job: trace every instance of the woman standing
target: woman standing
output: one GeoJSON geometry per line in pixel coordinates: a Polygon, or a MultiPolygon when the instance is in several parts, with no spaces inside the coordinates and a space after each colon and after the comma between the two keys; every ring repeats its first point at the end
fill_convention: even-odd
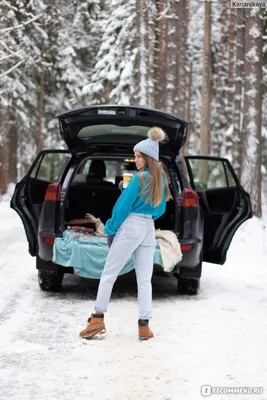
{"type": "Polygon", "coordinates": [[[110,248],[102,275],[100,280],[95,307],[95,311],[88,320],[88,325],[80,334],[80,338],[89,338],[99,333],[105,333],[104,314],[107,309],[113,287],[118,275],[132,254],[134,259],[138,290],[139,316],[138,323],[140,340],[145,340],[154,336],[149,327],[149,321],[152,316],[152,289],[151,282],[153,270],[153,261],[156,243],[154,221],[165,213],[166,203],[171,197],[166,175],[162,165],[159,161],[159,141],[163,141],[165,134],[162,129],[155,127],[148,130],[148,138],[136,144],[134,148],[135,161],[138,172],[132,179],[128,186],[119,197],[113,209],[111,218],[107,221],[105,228],[108,244],[110,248]]]}

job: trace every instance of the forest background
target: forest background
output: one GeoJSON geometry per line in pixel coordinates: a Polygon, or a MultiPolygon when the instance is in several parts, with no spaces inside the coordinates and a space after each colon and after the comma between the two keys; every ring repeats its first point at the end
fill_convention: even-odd
{"type": "Polygon", "coordinates": [[[0,2],[0,194],[6,193],[9,182],[15,183],[23,177],[39,151],[49,148],[65,148],[60,139],[56,115],[71,109],[97,104],[114,104],[147,106],[171,112],[190,121],[188,138],[182,154],[196,154],[226,157],[231,161],[244,187],[250,194],[255,215],[262,216],[262,178],[266,176],[267,156],[267,3],[261,0],[266,7],[238,8],[233,5],[239,2],[224,0],[66,0],[15,0],[7,1],[0,2]]]}

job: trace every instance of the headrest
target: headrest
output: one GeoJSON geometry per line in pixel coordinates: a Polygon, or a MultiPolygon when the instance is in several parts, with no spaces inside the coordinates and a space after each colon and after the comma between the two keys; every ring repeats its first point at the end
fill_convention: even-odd
{"type": "Polygon", "coordinates": [[[105,178],[106,176],[106,169],[105,162],[102,160],[92,160],[91,164],[90,165],[88,177],[92,176],[98,178],[105,178]]]}

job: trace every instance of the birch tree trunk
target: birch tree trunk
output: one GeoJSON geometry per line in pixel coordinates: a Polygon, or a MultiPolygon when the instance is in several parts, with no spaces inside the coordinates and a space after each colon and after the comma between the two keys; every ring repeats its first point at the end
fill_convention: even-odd
{"type": "Polygon", "coordinates": [[[245,65],[244,72],[245,76],[244,81],[244,111],[243,138],[244,144],[241,177],[241,181],[247,191],[250,193],[253,210],[256,216],[260,217],[262,212],[261,207],[261,171],[262,149],[262,138],[261,134],[262,120],[262,95],[263,91],[262,78],[262,69],[263,57],[262,53],[263,47],[262,35],[263,29],[263,12],[255,8],[245,10],[246,23],[245,30],[245,65]]]}
{"type": "Polygon", "coordinates": [[[211,34],[211,3],[206,0],[205,3],[205,11],[204,34],[203,62],[202,88],[202,97],[201,120],[201,126],[200,149],[200,155],[208,155],[210,151],[210,114],[211,92],[211,48],[210,44],[211,34]]]}

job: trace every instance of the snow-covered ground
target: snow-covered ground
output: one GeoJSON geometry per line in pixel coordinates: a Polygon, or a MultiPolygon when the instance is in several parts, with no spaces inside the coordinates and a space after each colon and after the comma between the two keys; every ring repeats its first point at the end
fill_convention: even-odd
{"type": "Polygon", "coordinates": [[[86,320],[93,308],[98,282],[67,275],[64,279],[64,291],[58,295],[40,291],[36,280],[35,260],[28,253],[23,226],[17,214],[9,208],[8,197],[0,202],[0,277],[1,281],[0,302],[0,399],[21,400],[89,400],[134,400],[138,399],[169,400],[202,400],[201,386],[208,385],[222,387],[264,387],[262,394],[241,394],[237,395],[215,394],[210,397],[216,399],[267,400],[267,221],[254,218],[246,222],[236,234],[229,251],[226,264],[222,266],[205,264],[200,293],[195,297],[176,295],[176,280],[172,278],[153,278],[154,305],[151,326],[156,336],[152,340],[140,343],[137,339],[137,308],[135,280],[133,275],[123,276],[117,281],[106,319],[107,334],[100,340],[92,340],[85,345],[77,339],[79,331],[85,327],[86,320]]]}

